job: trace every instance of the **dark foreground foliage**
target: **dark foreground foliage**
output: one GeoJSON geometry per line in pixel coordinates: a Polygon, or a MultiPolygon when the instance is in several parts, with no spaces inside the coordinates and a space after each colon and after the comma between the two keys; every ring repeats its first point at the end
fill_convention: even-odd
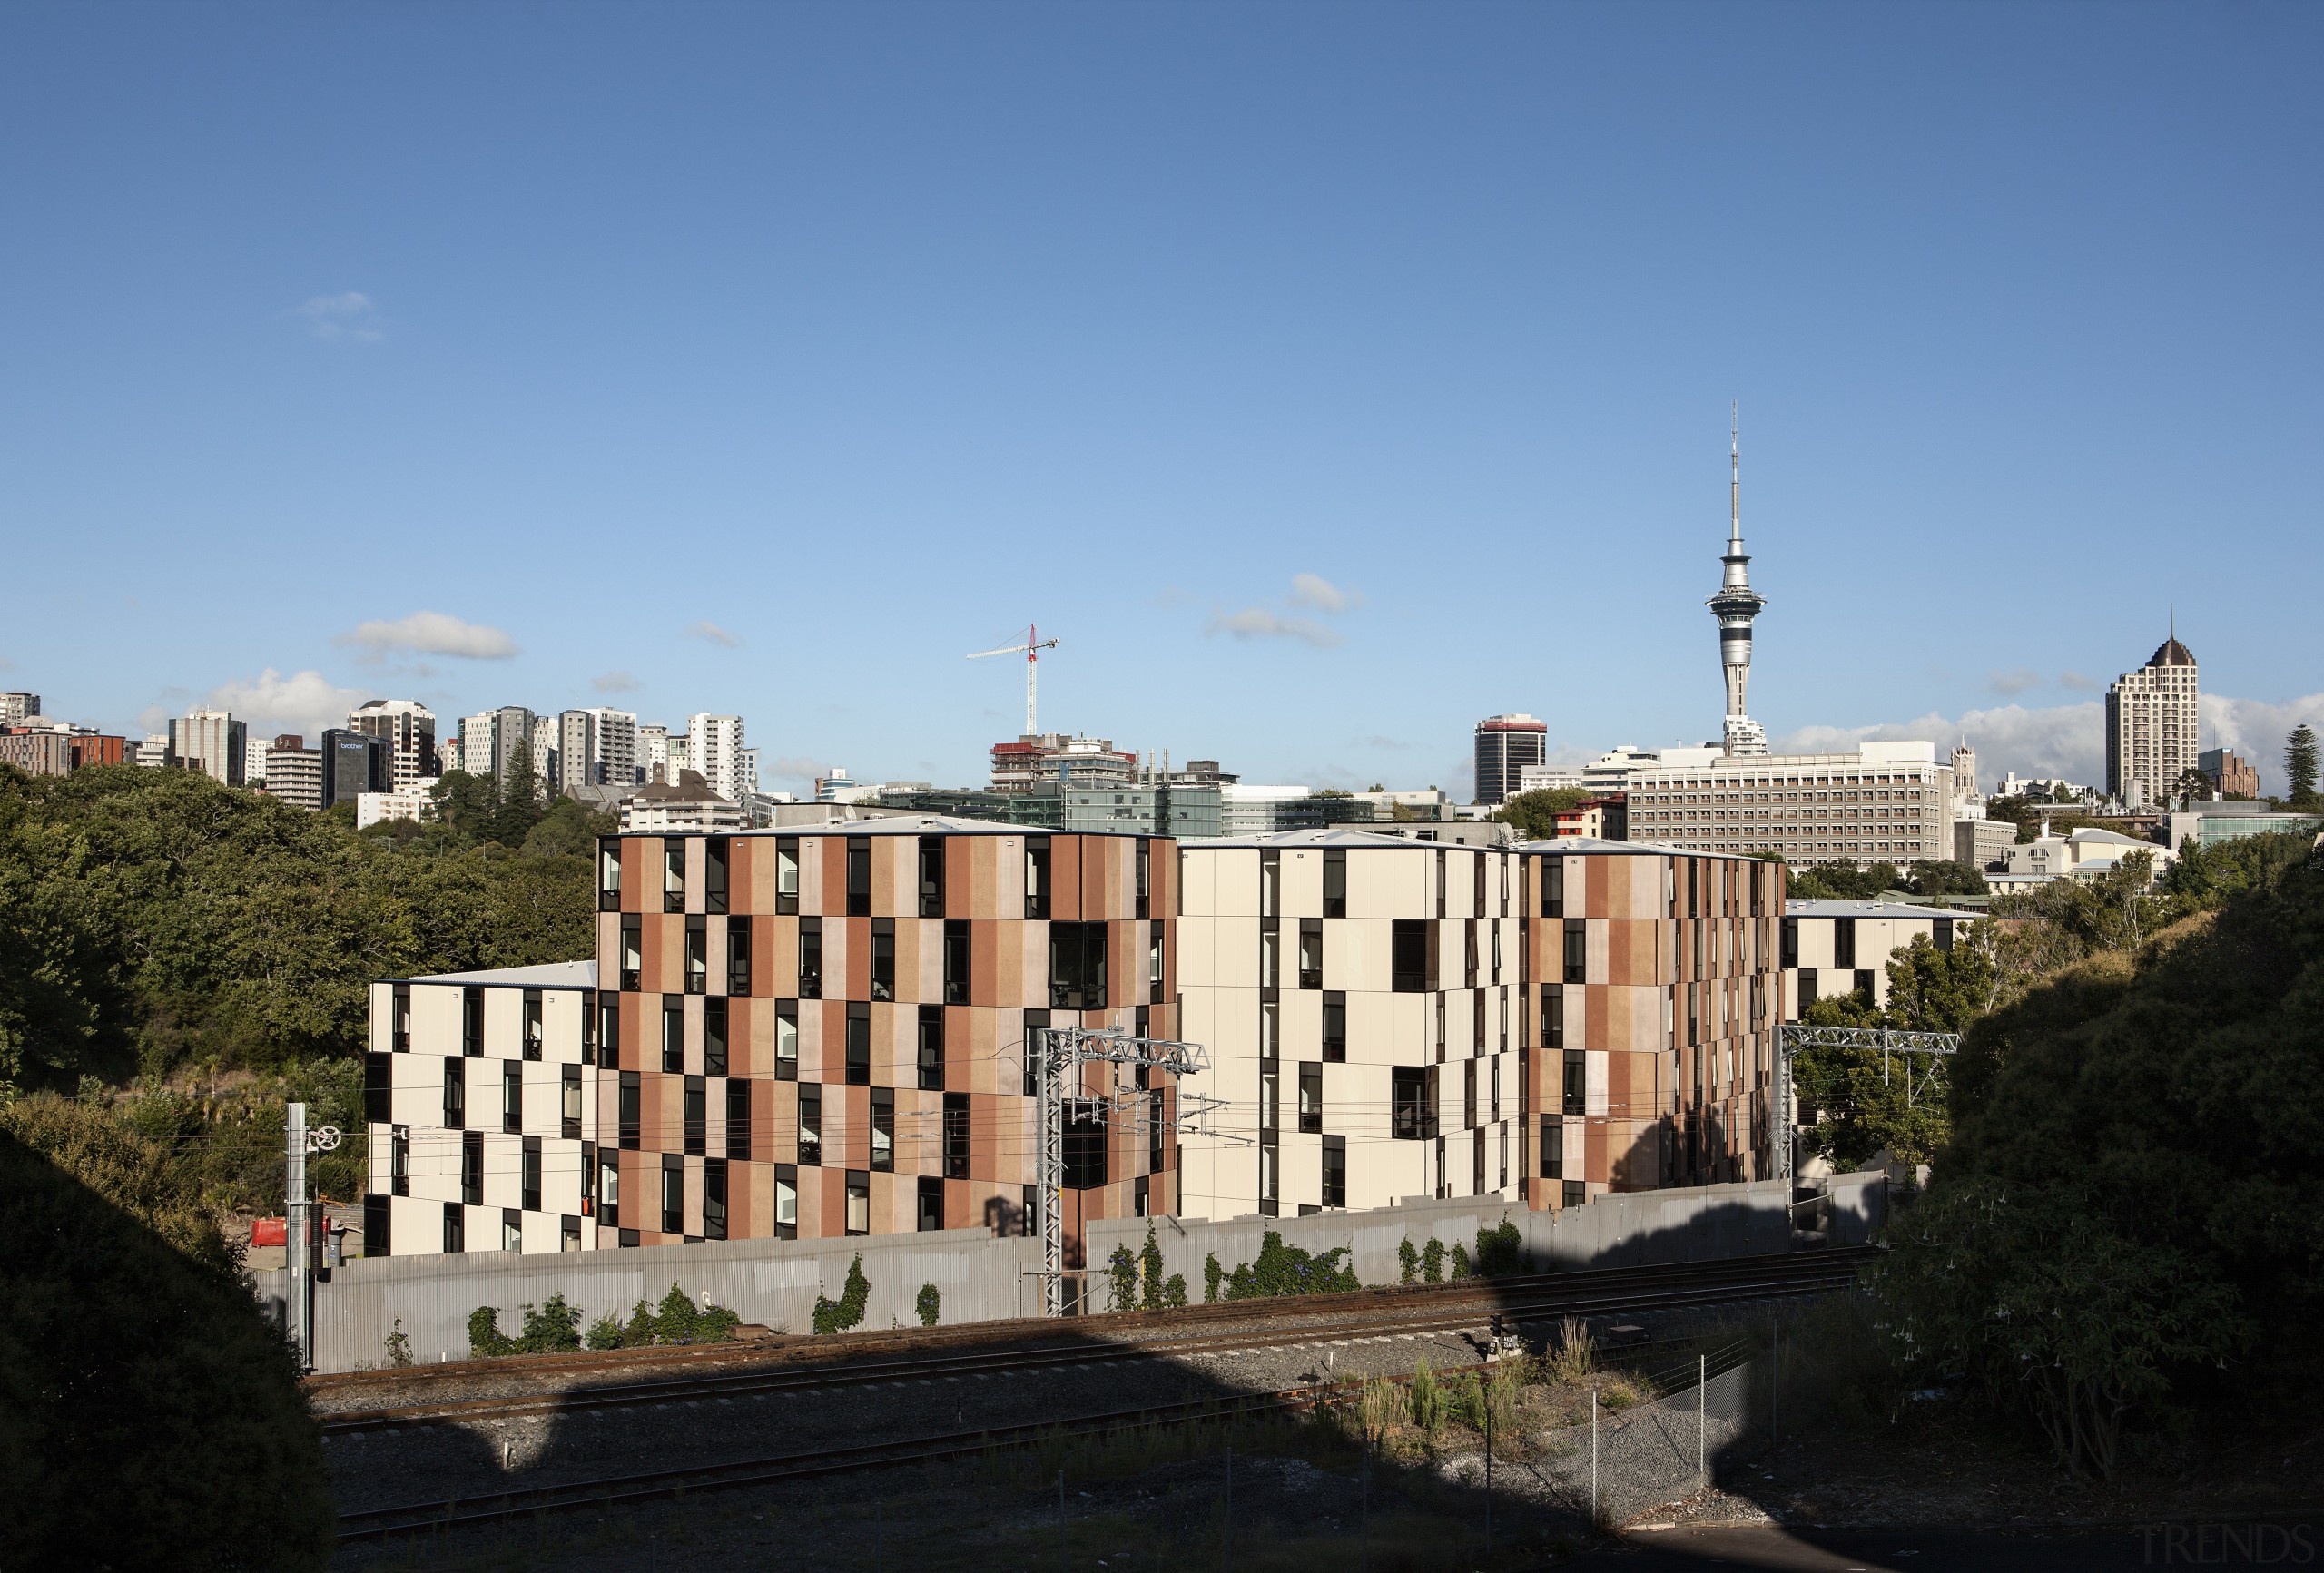
{"type": "Polygon", "coordinates": [[[94,1107],[34,1098],[0,1108],[0,1480],[6,1480],[5,1564],[13,1568],[241,1569],[321,1568],[334,1545],[334,1516],[317,1429],[298,1390],[289,1352],[237,1276],[238,1263],[199,1201],[176,1178],[164,1154],[94,1107]]]}

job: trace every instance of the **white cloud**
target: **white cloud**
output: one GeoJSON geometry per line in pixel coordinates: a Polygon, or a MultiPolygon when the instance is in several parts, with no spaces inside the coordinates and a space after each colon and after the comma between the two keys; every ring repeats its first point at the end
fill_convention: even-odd
{"type": "Polygon", "coordinates": [[[303,319],[310,335],[326,343],[379,343],[384,337],[375,305],[368,297],[355,290],[314,297],[294,310],[293,314],[303,319]]]}
{"type": "Polygon", "coordinates": [[[1329,614],[1338,614],[1362,604],[1361,593],[1343,589],[1313,573],[1302,572],[1294,575],[1292,591],[1287,598],[1290,604],[1313,607],[1329,614]]]}
{"type": "Polygon", "coordinates": [[[684,636],[698,638],[724,648],[739,648],[744,643],[741,637],[706,620],[698,620],[683,630],[684,636]]]}
{"type": "Polygon", "coordinates": [[[2004,697],[2012,697],[2041,685],[2043,680],[2040,673],[2025,668],[2018,668],[2011,671],[1989,673],[1986,679],[1986,686],[1993,692],[2004,697]]]}
{"type": "Polygon", "coordinates": [[[369,621],[351,632],[336,636],[334,644],[363,649],[377,658],[392,652],[412,652],[478,659],[501,659],[517,655],[518,649],[506,632],[438,613],[421,610],[398,621],[369,621]]]}
{"type": "Polygon", "coordinates": [[[619,693],[637,691],[643,687],[643,683],[626,670],[615,670],[590,679],[591,690],[600,693],[619,693]]]}
{"type": "Polygon", "coordinates": [[[312,747],[326,727],[344,727],[349,713],[374,695],[365,690],[337,687],[317,672],[306,669],[286,678],[269,667],[255,679],[231,681],[210,691],[206,702],[247,723],[251,740],[269,740],[281,732],[299,732],[312,747]]]}
{"type": "Polygon", "coordinates": [[[761,762],[760,771],[762,778],[810,781],[828,774],[831,768],[826,762],[813,759],[797,756],[783,756],[761,762]]]}
{"type": "MultiPolygon", "coordinates": [[[[1967,711],[1954,718],[1933,713],[1906,723],[1849,727],[1811,726],[1794,731],[1770,744],[1779,752],[1813,752],[1869,741],[1922,740],[1937,743],[1941,753],[1964,736],[1977,752],[1980,780],[1988,790],[2008,772],[2033,778],[2057,777],[2102,788],[2105,775],[2104,707],[2093,699],[2063,706],[2033,708],[2014,704],[1967,711]]],[[[2283,790],[2281,754],[2284,738],[2299,721],[2324,726],[2324,693],[2278,704],[2206,693],[2200,702],[2203,744],[2232,748],[2260,770],[2263,791],[2283,790]]]]}
{"type": "Polygon", "coordinates": [[[1309,618],[1285,615],[1263,607],[1250,607],[1229,613],[1214,608],[1205,624],[1206,634],[1225,633],[1240,639],[1259,638],[1288,638],[1302,641],[1317,647],[1328,647],[1342,643],[1341,634],[1309,618]]]}

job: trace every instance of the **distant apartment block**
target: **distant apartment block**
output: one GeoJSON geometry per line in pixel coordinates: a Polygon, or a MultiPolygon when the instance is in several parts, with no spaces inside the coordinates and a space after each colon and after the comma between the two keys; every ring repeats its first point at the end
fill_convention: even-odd
{"type": "Polygon", "coordinates": [[[35,775],[65,775],[74,768],[70,735],[62,730],[0,723],[0,762],[35,775]]]}
{"type": "Polygon", "coordinates": [[[632,787],[640,782],[636,765],[639,724],[635,713],[604,707],[567,710],[558,717],[560,734],[557,786],[567,792],[577,787],[632,787]]]}
{"type": "Polygon", "coordinates": [[[323,756],[321,751],[306,749],[302,734],[278,734],[266,752],[266,789],[269,794],[294,806],[313,810],[323,808],[323,756]]]}
{"type": "Polygon", "coordinates": [[[168,760],[175,767],[202,771],[225,785],[244,785],[246,724],[222,709],[196,708],[182,718],[172,718],[168,723],[168,760]]]}
{"type": "Polygon", "coordinates": [[[627,832],[690,833],[734,831],[748,828],[742,806],[714,792],[698,772],[685,769],[675,782],[656,782],[635,791],[624,801],[621,811],[621,830],[627,832]]]}
{"type": "Polygon", "coordinates": [[[2171,795],[2184,775],[2196,768],[2198,756],[2199,674],[2195,657],[2173,635],[2166,640],[2141,669],[2120,676],[2108,689],[2105,704],[2107,790],[2109,796],[2134,806],[2157,805],[2171,795]]]}
{"type": "Polygon", "coordinates": [[[596,1038],[599,1018],[596,962],[576,962],[384,980],[371,985],[365,1094],[369,1168],[363,1204],[367,1255],[572,1251],[596,1247],[600,1065],[596,1038]]]}
{"type": "Polygon", "coordinates": [[[1794,899],[1787,903],[1782,920],[1781,959],[1784,993],[1784,1021],[1796,1021],[1817,1000],[1862,992],[1873,1005],[1885,1008],[1889,998],[1888,960],[1919,939],[1926,938],[1938,950],[1951,951],[1958,928],[1972,919],[1954,909],[1869,900],[1794,899]]]}
{"type": "Polygon", "coordinates": [[[74,729],[68,737],[71,767],[75,770],[93,766],[128,763],[133,760],[133,747],[125,737],[74,729]]]}
{"type": "Polygon", "coordinates": [[[2198,754],[2197,767],[2211,778],[2215,790],[2227,799],[2257,799],[2260,795],[2260,783],[2256,768],[2231,750],[2221,748],[2204,751],[2198,754]]]}
{"type": "Polygon", "coordinates": [[[1523,770],[1542,765],[1546,752],[1546,723],[1526,713],[1494,715],[1478,723],[1474,732],[1475,803],[1494,806],[1521,792],[1523,770]]]}
{"type": "Polygon", "coordinates": [[[377,823],[398,820],[419,822],[429,817],[437,779],[416,782],[405,789],[359,793],[356,800],[356,829],[360,830],[377,823]]]}
{"type": "Polygon", "coordinates": [[[41,695],[21,691],[0,692],[0,725],[21,725],[30,719],[44,714],[41,695]]]}
{"type": "Polygon", "coordinates": [[[685,767],[699,773],[717,795],[741,805],[755,789],[754,772],[754,760],[744,761],[744,723],[741,716],[696,713],[688,719],[685,767]]]}
{"type": "Polygon", "coordinates": [[[1792,863],[1945,860],[1953,856],[1951,767],[1938,762],[1931,742],[1864,742],[1856,752],[1800,755],[1729,755],[1713,748],[1665,750],[1660,762],[1629,772],[1628,811],[1630,840],[1723,854],[1778,853],[1792,863]]]}
{"type": "Polygon", "coordinates": [[[413,700],[377,699],[367,702],[348,714],[348,729],[385,740],[391,748],[391,778],[389,790],[407,790],[419,781],[440,774],[436,739],[437,717],[427,707],[413,700]]]}
{"type": "Polygon", "coordinates": [[[1581,790],[1583,783],[1581,772],[1574,767],[1542,764],[1531,764],[1521,768],[1514,795],[1546,790],[1581,790]]]}

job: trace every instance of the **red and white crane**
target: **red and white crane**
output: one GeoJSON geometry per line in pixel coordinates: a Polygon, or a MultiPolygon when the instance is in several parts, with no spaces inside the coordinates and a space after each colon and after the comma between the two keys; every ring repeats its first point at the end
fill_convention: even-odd
{"type": "Polygon", "coordinates": [[[1056,648],[1060,641],[1055,638],[1041,642],[1038,637],[1037,626],[1029,624],[1027,638],[1024,642],[970,654],[966,658],[973,660],[1003,655],[1023,654],[1026,659],[1024,736],[1039,736],[1037,722],[1037,664],[1039,650],[1056,648]]]}

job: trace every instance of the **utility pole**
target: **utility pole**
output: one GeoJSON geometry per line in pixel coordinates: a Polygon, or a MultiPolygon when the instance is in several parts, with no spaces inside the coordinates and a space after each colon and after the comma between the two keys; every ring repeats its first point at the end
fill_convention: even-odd
{"type": "Polygon", "coordinates": [[[311,1251],[305,1158],[310,1151],[334,1151],[341,1139],[338,1127],[326,1126],[308,1130],[304,1102],[291,1102],[286,1110],[286,1332],[292,1342],[300,1371],[310,1371],[313,1363],[311,1251]]]}

